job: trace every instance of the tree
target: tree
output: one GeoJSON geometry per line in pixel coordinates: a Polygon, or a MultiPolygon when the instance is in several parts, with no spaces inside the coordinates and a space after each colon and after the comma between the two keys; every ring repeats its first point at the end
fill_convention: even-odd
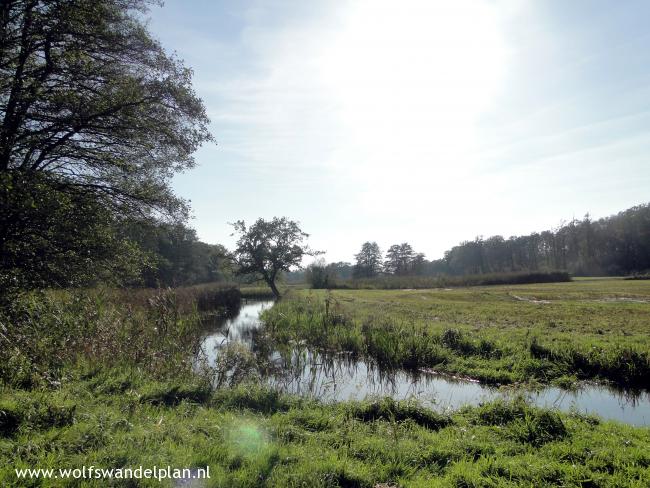
{"type": "Polygon", "coordinates": [[[427,264],[427,261],[424,253],[415,253],[411,261],[410,266],[410,270],[411,274],[416,275],[424,275],[427,264]]]}
{"type": "Polygon", "coordinates": [[[334,262],[327,265],[330,275],[336,280],[346,280],[352,278],[354,267],[350,263],[346,262],[334,262]]]}
{"type": "Polygon", "coordinates": [[[384,268],[387,273],[399,275],[404,275],[409,274],[412,270],[412,264],[415,254],[410,244],[406,243],[403,243],[399,245],[395,244],[390,247],[386,254],[386,260],[384,264],[384,268]]]}
{"type": "Polygon", "coordinates": [[[137,220],[120,229],[120,232],[137,245],[148,256],[147,265],[142,273],[141,279],[146,286],[154,287],[159,286],[178,286],[226,280],[231,278],[230,266],[231,262],[228,252],[223,245],[200,242],[194,230],[181,223],[169,223],[146,220],[137,220]]]}
{"type": "Polygon", "coordinates": [[[334,276],[332,268],[328,266],[324,259],[320,258],[309,265],[306,269],[306,279],[308,283],[310,283],[313,289],[329,289],[334,283],[334,276]]]}
{"type": "Polygon", "coordinates": [[[362,247],[359,253],[355,255],[356,264],[355,265],[353,275],[356,278],[368,278],[373,277],[380,273],[382,268],[382,255],[379,247],[376,242],[365,242],[362,247]]]}
{"type": "Polygon", "coordinates": [[[8,295],[17,290],[34,287],[80,285],[90,284],[97,279],[110,281],[118,275],[122,281],[136,281],[148,258],[133,242],[119,237],[120,228],[110,212],[90,195],[82,191],[61,191],[50,185],[47,179],[36,177],[28,181],[17,178],[9,178],[0,171],[0,235],[4,238],[0,242],[0,295],[8,295]]]}
{"type": "MultiPolygon", "coordinates": [[[[109,212],[107,223],[142,215],[175,220],[186,218],[187,204],[172,193],[168,182],[173,173],[194,166],[192,154],[200,144],[211,139],[204,106],[191,87],[191,72],[179,60],[168,54],[146,29],[141,16],[152,2],[146,0],[5,0],[0,7],[0,180],[6,193],[19,186],[27,193],[51,193],[65,203],[66,215],[93,218],[84,202],[93,201],[109,212]]],[[[6,198],[19,208],[2,215],[0,226],[0,255],[9,247],[28,246],[30,242],[16,240],[35,231],[48,209],[43,207],[37,212],[22,207],[24,203],[14,198],[6,198]],[[5,220],[16,215],[31,217],[17,221],[5,220]]],[[[35,260],[22,260],[21,267],[37,266],[38,252],[28,250],[35,260]]],[[[73,254],[79,247],[78,242],[59,250],[73,254]]],[[[93,226],[79,226],[77,236],[82,240],[93,236],[79,234],[93,226]]],[[[46,239],[54,239],[64,246],[67,239],[52,235],[46,239]]],[[[16,270],[1,269],[0,273],[11,274],[16,270]]],[[[69,274],[61,267],[59,276],[69,274]]],[[[79,261],[71,257],[65,264],[79,261]]]]}
{"type": "Polygon", "coordinates": [[[292,267],[300,267],[303,257],[307,255],[312,256],[320,254],[320,252],[311,250],[305,243],[309,235],[301,230],[297,222],[289,220],[285,217],[280,218],[274,217],[270,222],[261,218],[248,228],[243,220],[238,221],[233,224],[235,232],[239,234],[236,248],[233,254],[237,268],[235,272],[239,275],[254,275],[266,282],[276,297],[281,297],[276,285],[276,280],[281,272],[290,271],[292,267]]]}

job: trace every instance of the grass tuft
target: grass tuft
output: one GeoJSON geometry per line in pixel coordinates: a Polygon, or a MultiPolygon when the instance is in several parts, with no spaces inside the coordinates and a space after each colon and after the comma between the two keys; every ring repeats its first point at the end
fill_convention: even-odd
{"type": "Polygon", "coordinates": [[[390,398],[383,399],[354,405],[350,413],[353,417],[363,421],[368,422],[380,420],[394,422],[398,422],[411,421],[418,425],[431,430],[438,430],[448,426],[453,422],[449,417],[424,408],[416,403],[401,401],[396,401],[390,398]]]}

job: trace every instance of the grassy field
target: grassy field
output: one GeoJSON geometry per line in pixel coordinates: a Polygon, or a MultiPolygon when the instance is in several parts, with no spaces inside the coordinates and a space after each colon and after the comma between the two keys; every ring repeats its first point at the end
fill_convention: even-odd
{"type": "Polygon", "coordinates": [[[153,381],[136,369],[107,369],[79,364],[63,386],[53,391],[32,392],[7,389],[0,390],[0,409],[3,413],[0,434],[0,486],[174,486],[172,480],[113,480],[112,484],[105,480],[46,480],[18,481],[15,468],[75,468],[83,465],[107,468],[160,466],[210,468],[211,477],[203,487],[488,487],[492,486],[645,487],[650,483],[650,437],[648,429],[635,428],[574,414],[563,414],[532,408],[520,403],[494,403],[442,416],[412,404],[387,401],[325,405],[279,395],[257,387],[240,387],[212,392],[201,381],[153,381]]]}
{"type": "Polygon", "coordinates": [[[332,283],[331,289],[364,289],[368,290],[383,289],[427,289],[445,287],[455,287],[472,286],[517,284],[571,282],[570,273],[557,271],[548,272],[525,272],[491,273],[455,276],[446,275],[434,276],[414,276],[382,275],[371,278],[360,278],[332,283]]]}
{"type": "MultiPolygon", "coordinates": [[[[650,431],[587,416],[533,408],[520,400],[509,403],[495,402],[442,415],[412,403],[396,403],[386,399],[330,404],[281,395],[246,379],[231,387],[213,390],[213,372],[197,372],[191,364],[202,334],[199,308],[186,301],[191,291],[161,290],[142,295],[88,292],[47,293],[24,296],[0,317],[0,486],[178,486],[171,480],[17,479],[15,468],[133,468],[142,467],[210,468],[211,477],[202,487],[454,487],[551,486],[644,487],[650,485],[650,431]]],[[[425,363],[436,368],[514,381],[524,378],[520,363],[536,365],[530,371],[556,371],[562,348],[588,351],[596,343],[618,358],[620,351],[636,351],[647,361],[647,302],[649,281],[597,280],[563,284],[420,291],[338,291],[331,294],[295,289],[266,316],[271,336],[284,341],[306,340],[332,351],[353,349],[393,363],[414,366],[434,352],[446,361],[425,363]],[[554,351],[550,357],[539,359],[540,351],[554,351]]],[[[198,289],[195,298],[230,302],[232,297],[216,288],[198,289]]],[[[556,378],[579,375],[558,371],[556,378]]]]}
{"type": "Polygon", "coordinates": [[[296,291],[265,314],[267,328],[273,339],[280,343],[306,342],[311,346],[329,351],[348,351],[370,358],[387,367],[426,368],[476,378],[484,382],[505,384],[524,381],[555,382],[566,385],[577,379],[597,379],[629,387],[650,387],[650,281],[615,279],[584,279],[565,283],[422,290],[374,290],[296,291]]]}

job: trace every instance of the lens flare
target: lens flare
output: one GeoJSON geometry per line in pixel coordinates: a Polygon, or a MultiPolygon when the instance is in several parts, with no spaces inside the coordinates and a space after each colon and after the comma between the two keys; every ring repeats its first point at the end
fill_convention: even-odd
{"type": "Polygon", "coordinates": [[[250,420],[234,420],[227,430],[226,438],[230,445],[232,445],[236,452],[244,456],[249,457],[257,455],[264,451],[269,444],[268,436],[265,430],[254,422],[250,420]]]}

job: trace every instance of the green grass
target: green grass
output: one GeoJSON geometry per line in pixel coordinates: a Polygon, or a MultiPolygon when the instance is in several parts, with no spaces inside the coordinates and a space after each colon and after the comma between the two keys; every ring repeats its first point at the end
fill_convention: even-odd
{"type": "MultiPolygon", "coordinates": [[[[256,386],[244,386],[212,392],[199,381],[154,380],[136,368],[105,369],[83,363],[66,372],[68,380],[57,390],[29,391],[0,388],[0,486],[30,486],[17,480],[13,469],[27,467],[135,467],[139,466],[210,467],[211,478],[206,487],[316,487],[355,486],[372,488],[380,483],[406,487],[511,486],[558,486],[641,487],[650,484],[650,431],[574,414],[562,414],[530,407],[522,403],[493,403],[443,416],[413,404],[387,400],[329,405],[283,396],[256,386]]],[[[172,486],[171,482],[114,480],[113,486],[172,486]]],[[[34,481],[31,486],[82,486],[73,480],[43,480],[40,484],[34,481]]],[[[87,480],[83,486],[108,486],[105,480],[87,480]]]]}
{"type": "MultiPolygon", "coordinates": [[[[202,335],[197,303],[181,301],[173,290],[159,290],[144,299],[101,291],[42,293],[23,296],[0,316],[0,486],[174,486],[170,480],[17,480],[15,468],[132,468],[170,465],[175,468],[211,468],[207,487],[384,487],[553,486],[644,487],[650,485],[650,431],[575,413],[567,414],[527,406],[522,400],[492,403],[448,413],[435,412],[416,404],[385,399],[329,404],[288,396],[245,382],[250,353],[232,359],[233,367],[243,370],[219,383],[232,386],[213,390],[214,375],[194,373],[190,360],[202,335]]],[[[512,360],[552,366],[566,360],[559,345],[567,344],[579,350],[598,338],[608,350],[646,350],[648,282],[591,280],[565,284],[421,291],[341,291],[330,294],[296,289],[266,316],[271,337],[288,343],[299,338],[333,351],[355,349],[392,364],[415,367],[421,362],[463,372],[482,372],[489,378],[517,379],[523,370],[507,366],[512,360]]]]}
{"type": "Polygon", "coordinates": [[[383,289],[424,289],[445,287],[481,286],[498,285],[540,283],[569,282],[571,278],[568,272],[557,271],[541,272],[521,272],[489,273],[470,275],[453,276],[449,275],[429,276],[412,276],[382,275],[371,278],[360,278],[337,282],[327,288],[338,289],[364,289],[368,290],[383,289]]]}
{"type": "MultiPolygon", "coordinates": [[[[242,285],[240,288],[240,292],[243,299],[274,299],[275,297],[271,289],[267,286],[242,285]]],[[[281,291],[284,288],[280,287],[281,291]]]]}
{"type": "Polygon", "coordinates": [[[376,290],[296,291],[264,315],[269,335],[278,343],[306,342],[311,347],[329,351],[348,351],[370,358],[387,367],[425,368],[472,377],[487,383],[509,383],[532,381],[545,383],[570,379],[597,379],[623,386],[649,388],[650,379],[650,282],[607,279],[564,283],[423,290],[376,290]]]}

